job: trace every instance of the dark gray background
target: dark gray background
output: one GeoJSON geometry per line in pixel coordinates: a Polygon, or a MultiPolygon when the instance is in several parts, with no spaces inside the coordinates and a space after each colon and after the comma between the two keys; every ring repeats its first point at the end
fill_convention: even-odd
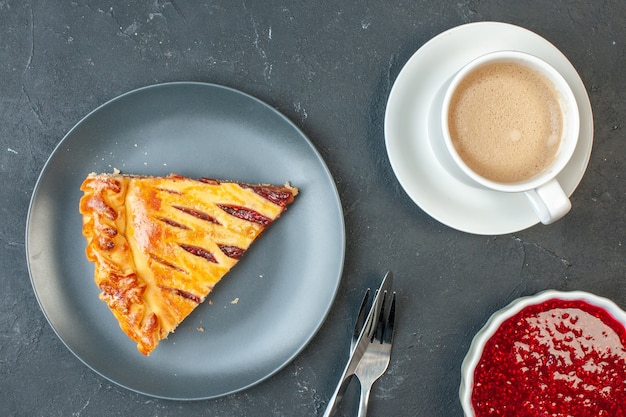
{"type": "MultiPolygon", "coordinates": [[[[399,300],[397,335],[389,372],[374,386],[370,415],[448,417],[462,414],[458,399],[459,369],[472,337],[491,313],[515,298],[548,288],[586,290],[609,298],[626,308],[625,245],[624,117],[626,5],[622,0],[518,1],[295,1],[99,2],[43,1],[0,1],[0,223],[0,414],[8,416],[321,416],[346,358],[350,333],[364,288],[376,285],[386,269],[394,270],[399,300]],[[276,376],[246,391],[219,399],[186,403],[157,400],[116,387],[88,369],[67,350],[49,326],[39,308],[28,277],[24,245],[24,229],[31,192],[45,161],[66,132],[89,111],[121,93],[155,83],[184,80],[218,83],[252,94],[284,113],[309,137],[326,161],[336,181],[344,209],[347,243],[345,270],[338,296],[325,325],[304,352],[276,376]],[[458,232],[436,222],[414,205],[397,183],[386,156],[383,131],[385,106],[389,91],[402,66],[421,45],[440,32],[463,23],[487,20],[509,22],[531,29],[556,45],[576,66],[590,94],[595,120],[595,142],[588,171],[572,198],[573,211],[558,223],[500,236],[478,236],[458,232]]],[[[353,389],[340,415],[354,415],[353,389]]]]}

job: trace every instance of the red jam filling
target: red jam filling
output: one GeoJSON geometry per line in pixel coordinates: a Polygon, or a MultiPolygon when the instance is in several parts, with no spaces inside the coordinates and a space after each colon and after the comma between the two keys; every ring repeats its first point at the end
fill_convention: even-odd
{"type": "Polygon", "coordinates": [[[626,329],[605,310],[583,301],[552,299],[535,305],[528,306],[504,322],[486,344],[481,358],[475,370],[472,403],[476,416],[543,417],[626,417],[626,329]]]}

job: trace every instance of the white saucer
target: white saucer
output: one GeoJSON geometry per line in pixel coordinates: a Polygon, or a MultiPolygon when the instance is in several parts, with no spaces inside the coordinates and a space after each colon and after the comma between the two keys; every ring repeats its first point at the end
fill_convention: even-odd
{"type": "Polygon", "coordinates": [[[568,195],[572,194],[581,180],[589,161],[593,140],[593,119],[590,101],[583,83],[575,69],[565,56],[551,43],[531,31],[509,24],[493,22],[480,22],[458,26],[440,34],[423,45],[409,60],[401,71],[393,86],[388,100],[385,118],[385,136],[388,155],[393,169],[402,187],[421,209],[440,222],[461,231],[484,235],[494,235],[510,233],[525,229],[540,222],[522,193],[504,193],[474,188],[458,181],[443,169],[432,152],[428,138],[428,118],[430,103],[441,85],[467,62],[483,54],[504,49],[527,52],[545,60],[557,69],[569,83],[578,102],[580,117],[580,131],[579,142],[571,161],[558,177],[560,183],[568,195]]]}

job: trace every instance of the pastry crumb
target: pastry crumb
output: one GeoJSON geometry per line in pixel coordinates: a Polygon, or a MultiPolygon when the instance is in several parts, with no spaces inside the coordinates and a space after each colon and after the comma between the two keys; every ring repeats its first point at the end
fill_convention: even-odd
{"type": "Polygon", "coordinates": [[[229,303],[233,304],[237,304],[239,302],[239,298],[238,297],[234,299],[229,303]]]}
{"type": "Polygon", "coordinates": [[[197,327],[196,331],[197,330],[199,332],[204,332],[204,328],[202,327],[197,327]]]}

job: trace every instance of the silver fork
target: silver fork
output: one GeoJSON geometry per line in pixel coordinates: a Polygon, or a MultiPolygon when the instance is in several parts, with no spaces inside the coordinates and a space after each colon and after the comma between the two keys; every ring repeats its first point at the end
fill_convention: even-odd
{"type": "Polygon", "coordinates": [[[329,400],[324,413],[324,417],[332,417],[335,413],[338,405],[349,382],[360,362],[365,352],[370,345],[375,334],[380,312],[384,306],[383,299],[386,294],[391,291],[393,275],[389,270],[383,278],[379,288],[376,292],[370,308],[369,301],[370,290],[367,291],[361,306],[354,332],[358,337],[352,339],[350,356],[333,394],[329,400]]]}
{"type": "Polygon", "coordinates": [[[389,294],[384,293],[383,304],[379,315],[375,333],[355,372],[361,384],[361,393],[359,406],[358,417],[366,417],[370,393],[373,383],[382,376],[388,367],[390,360],[391,351],[393,340],[395,313],[396,293],[389,294]]]}

